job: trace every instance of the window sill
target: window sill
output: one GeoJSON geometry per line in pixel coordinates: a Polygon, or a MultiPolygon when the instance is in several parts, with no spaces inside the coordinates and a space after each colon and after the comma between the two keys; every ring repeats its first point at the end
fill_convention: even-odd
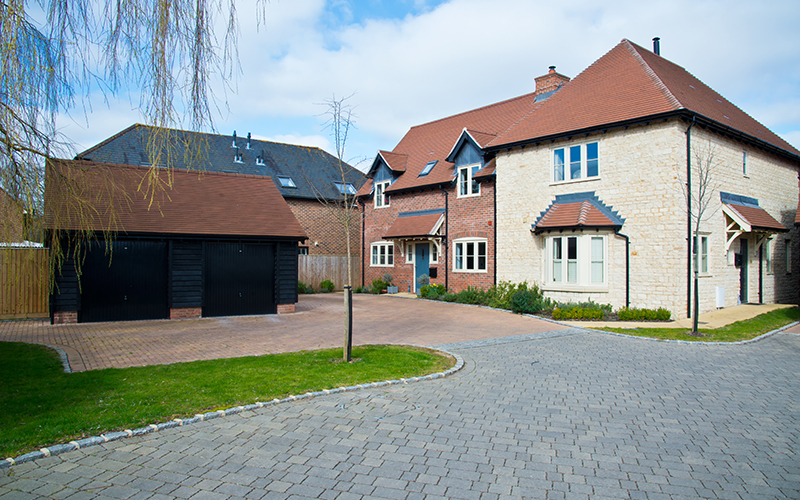
{"type": "Polygon", "coordinates": [[[480,197],[480,193],[476,193],[478,194],[459,195],[457,195],[457,199],[471,198],[480,197]]]}
{"type": "Polygon", "coordinates": [[[559,181],[552,181],[549,186],[554,186],[570,184],[576,184],[584,182],[589,182],[594,181],[601,180],[601,178],[598,174],[598,176],[584,178],[559,181]]]}
{"type": "Polygon", "coordinates": [[[610,291],[607,285],[598,285],[592,286],[572,284],[574,285],[559,285],[551,284],[546,286],[542,286],[540,290],[545,291],[570,292],[596,293],[606,293],[610,291]]]}
{"type": "Polygon", "coordinates": [[[453,269],[454,274],[455,273],[476,274],[484,274],[488,272],[487,270],[461,270],[453,269]]]}
{"type": "Polygon", "coordinates": [[[374,267],[389,268],[393,268],[394,266],[393,264],[389,265],[371,264],[370,267],[374,267]]]}

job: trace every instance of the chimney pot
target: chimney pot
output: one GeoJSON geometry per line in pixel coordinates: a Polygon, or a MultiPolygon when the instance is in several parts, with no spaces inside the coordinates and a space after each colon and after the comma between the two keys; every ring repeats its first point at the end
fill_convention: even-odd
{"type": "Polygon", "coordinates": [[[653,40],[653,51],[656,55],[660,55],[660,37],[654,37],[653,40]]]}
{"type": "Polygon", "coordinates": [[[555,73],[556,66],[552,65],[554,66],[549,66],[549,74],[551,74],[555,73]]]}

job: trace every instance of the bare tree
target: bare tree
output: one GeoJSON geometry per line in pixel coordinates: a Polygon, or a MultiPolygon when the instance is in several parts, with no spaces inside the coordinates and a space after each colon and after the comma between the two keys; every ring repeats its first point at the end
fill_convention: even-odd
{"type": "MultiPolygon", "coordinates": [[[[56,119],[66,114],[82,113],[87,121],[92,108],[91,95],[100,92],[106,97],[123,93],[137,96],[144,121],[157,129],[148,146],[152,165],[167,168],[152,168],[139,187],[144,196],[152,198],[157,192],[169,190],[172,184],[170,151],[177,151],[175,131],[170,128],[213,129],[213,112],[223,100],[218,100],[210,87],[210,81],[217,77],[226,82],[237,73],[237,17],[235,0],[23,0],[0,0],[0,150],[0,185],[22,208],[32,222],[42,221],[46,164],[47,158],[72,156],[72,142],[57,131],[56,119]],[[214,30],[220,17],[224,19],[220,35],[214,30]]],[[[62,261],[58,230],[50,232],[55,240],[49,242],[51,261],[62,261]]],[[[77,193],[65,178],[61,180],[62,197],[77,193]]],[[[260,23],[264,18],[264,0],[257,0],[256,15],[260,23]]],[[[88,204],[86,199],[75,199],[89,213],[100,208],[88,204]]],[[[83,226],[79,231],[89,237],[92,228],[83,226]]],[[[53,229],[60,229],[57,218],[48,222],[53,229]]],[[[32,227],[25,232],[40,232],[42,227],[32,227]]],[[[47,175],[59,176],[61,172],[55,169],[47,175]]]]}
{"type": "Polygon", "coordinates": [[[307,181],[314,191],[316,199],[322,204],[343,232],[346,248],[347,282],[344,287],[345,291],[345,334],[343,359],[348,363],[351,359],[350,351],[352,344],[352,236],[359,222],[358,201],[356,196],[358,187],[353,176],[354,168],[344,160],[349,133],[355,126],[355,117],[352,106],[347,102],[353,95],[343,98],[338,98],[334,95],[322,103],[327,109],[322,115],[326,117],[325,126],[334,141],[337,163],[337,180],[338,196],[332,199],[325,189],[313,180],[313,173],[304,173],[307,181]]]}
{"type": "Polygon", "coordinates": [[[717,166],[716,151],[710,143],[705,146],[697,148],[693,151],[694,163],[691,174],[692,178],[691,184],[679,174],[681,180],[680,184],[687,204],[685,210],[688,210],[692,227],[692,239],[689,243],[693,248],[693,274],[692,315],[693,322],[692,335],[699,335],[698,327],[699,307],[699,275],[701,271],[702,249],[700,231],[701,224],[711,218],[719,209],[720,205],[714,202],[714,196],[719,190],[719,184],[716,178],[718,168],[717,166]]]}

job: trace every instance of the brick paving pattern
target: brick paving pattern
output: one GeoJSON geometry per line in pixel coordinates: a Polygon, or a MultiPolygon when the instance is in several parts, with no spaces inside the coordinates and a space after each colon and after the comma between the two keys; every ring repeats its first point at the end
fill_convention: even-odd
{"type": "MultiPolygon", "coordinates": [[[[141,321],[55,325],[40,321],[0,321],[0,340],[34,343],[59,347],[67,353],[72,371],[148,365],[337,347],[343,346],[343,294],[338,294],[302,295],[294,314],[175,320],[141,321]]],[[[441,303],[392,297],[355,294],[353,302],[354,344],[400,343],[426,345],[513,335],[565,328],[540,320],[482,308],[465,306],[441,307],[441,303]],[[495,328],[502,322],[503,329],[495,328]]]]}
{"type": "Polygon", "coordinates": [[[571,329],[472,342],[456,339],[442,347],[464,356],[466,367],[451,377],[426,382],[345,393],[294,402],[96,446],[16,466],[0,472],[0,498],[199,499],[346,499],[667,498],[800,498],[800,424],[798,368],[800,364],[800,335],[778,334],[758,342],[739,346],[709,346],[647,341],[571,329]]]}

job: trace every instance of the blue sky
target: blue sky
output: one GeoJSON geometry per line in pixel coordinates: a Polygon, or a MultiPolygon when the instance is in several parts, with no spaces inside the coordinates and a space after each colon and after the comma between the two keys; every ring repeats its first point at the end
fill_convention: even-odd
{"type": "MultiPolygon", "coordinates": [[[[676,0],[653,2],[637,0],[534,2],[527,0],[414,0],[380,1],[270,0],[266,5],[267,25],[256,26],[254,1],[236,2],[242,28],[239,47],[242,72],[225,92],[220,81],[215,91],[229,106],[215,120],[216,130],[222,134],[252,132],[255,137],[333,149],[320,103],[332,97],[352,96],[349,101],[355,107],[356,127],[348,142],[347,159],[366,167],[379,149],[391,150],[411,126],[534,91],[534,79],[555,64],[560,73],[573,77],[625,38],[650,49],[653,36],[661,37],[661,55],[680,65],[795,146],[800,148],[800,5],[796,1],[766,0],[758,3],[738,0],[676,0]]],[[[78,152],[143,119],[128,96],[104,102],[99,98],[86,118],[80,111],[60,118],[61,131],[74,140],[78,152]]]]}

